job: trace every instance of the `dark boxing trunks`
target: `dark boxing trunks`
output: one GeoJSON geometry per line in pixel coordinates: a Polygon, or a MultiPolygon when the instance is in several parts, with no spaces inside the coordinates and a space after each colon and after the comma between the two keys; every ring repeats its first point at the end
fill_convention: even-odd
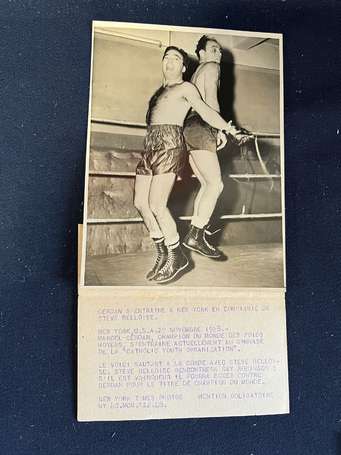
{"type": "Polygon", "coordinates": [[[207,150],[212,152],[216,152],[217,146],[217,134],[218,130],[212,127],[208,124],[195,112],[191,112],[187,118],[185,122],[184,131],[184,135],[188,152],[189,151],[196,150],[207,150]]]}
{"type": "Polygon", "coordinates": [[[187,152],[183,134],[183,128],[177,125],[150,125],[147,129],[147,133],[144,142],[144,150],[142,157],[137,166],[136,171],[136,175],[156,175],[169,173],[173,173],[180,176],[186,164],[187,156],[187,152]]]}

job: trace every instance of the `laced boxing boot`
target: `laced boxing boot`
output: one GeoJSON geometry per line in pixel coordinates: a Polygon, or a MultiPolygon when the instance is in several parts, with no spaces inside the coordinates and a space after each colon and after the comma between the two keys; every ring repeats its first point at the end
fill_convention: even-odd
{"type": "Polygon", "coordinates": [[[215,235],[219,233],[222,229],[221,227],[215,227],[212,225],[209,224],[204,227],[204,234],[209,237],[215,236],[215,235]]]}
{"type": "Polygon", "coordinates": [[[199,228],[195,226],[191,225],[189,231],[185,237],[183,244],[185,247],[202,255],[206,257],[220,261],[225,261],[229,258],[221,251],[217,248],[212,245],[206,240],[205,235],[205,228],[199,228]]]}
{"type": "Polygon", "coordinates": [[[146,277],[148,280],[152,280],[159,271],[163,267],[167,260],[168,252],[167,253],[167,248],[164,242],[164,238],[159,238],[161,239],[153,239],[156,248],[157,254],[156,261],[152,269],[147,273],[146,277]]]}
{"type": "MultiPolygon", "coordinates": [[[[209,241],[217,234],[222,231],[223,228],[218,226],[214,227],[213,225],[209,224],[205,226],[204,227],[204,237],[211,246],[215,246],[209,241]]],[[[228,260],[228,256],[220,250],[216,248],[220,253],[222,255],[216,259],[220,261],[224,261],[228,260]]]]}
{"type": "Polygon", "coordinates": [[[189,268],[189,262],[182,250],[180,244],[178,244],[175,247],[171,245],[168,249],[168,255],[167,260],[163,267],[159,271],[154,278],[154,281],[161,284],[164,283],[169,283],[169,282],[179,278],[185,270],[185,269],[189,268]]]}

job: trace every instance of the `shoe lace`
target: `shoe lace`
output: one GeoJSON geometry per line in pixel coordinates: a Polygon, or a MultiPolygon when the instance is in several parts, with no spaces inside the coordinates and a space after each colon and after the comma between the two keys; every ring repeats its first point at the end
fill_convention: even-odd
{"type": "Polygon", "coordinates": [[[158,266],[160,263],[162,259],[162,257],[163,257],[161,252],[159,252],[156,258],[155,265],[156,266],[158,266]]]}
{"type": "Polygon", "coordinates": [[[166,261],[164,265],[160,271],[162,273],[169,270],[174,259],[174,254],[173,250],[171,250],[168,252],[168,256],[166,261]]]}

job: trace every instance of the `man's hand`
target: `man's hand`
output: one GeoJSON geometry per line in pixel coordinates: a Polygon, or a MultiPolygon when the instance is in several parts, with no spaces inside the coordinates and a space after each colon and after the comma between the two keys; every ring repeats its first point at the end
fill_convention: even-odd
{"type": "Polygon", "coordinates": [[[254,135],[249,131],[243,128],[240,128],[234,136],[235,140],[237,141],[237,145],[241,146],[250,141],[254,139],[254,135]]]}
{"type": "Polygon", "coordinates": [[[227,137],[225,133],[221,130],[218,130],[217,139],[217,151],[218,151],[225,147],[225,146],[227,142],[227,137]]]}
{"type": "Polygon", "coordinates": [[[254,139],[254,137],[252,133],[247,130],[243,128],[237,129],[232,123],[230,120],[229,124],[230,128],[223,131],[232,139],[232,140],[236,145],[240,146],[253,139],[254,139]]]}

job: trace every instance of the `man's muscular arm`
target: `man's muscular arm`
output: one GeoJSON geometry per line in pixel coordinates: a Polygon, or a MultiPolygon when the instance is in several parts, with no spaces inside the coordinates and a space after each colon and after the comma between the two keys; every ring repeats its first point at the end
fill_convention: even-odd
{"type": "Polygon", "coordinates": [[[194,110],[201,116],[203,120],[213,127],[219,130],[225,130],[228,132],[233,129],[231,122],[227,123],[220,115],[219,113],[214,110],[203,101],[197,88],[191,83],[185,82],[183,85],[183,96],[194,110]]]}
{"type": "Polygon", "coordinates": [[[203,69],[204,85],[204,90],[205,96],[203,97],[205,102],[216,111],[220,113],[220,108],[218,100],[218,92],[220,81],[220,67],[218,63],[213,62],[209,62],[205,64],[203,69]]]}
{"type": "MultiPolygon", "coordinates": [[[[205,64],[203,69],[204,89],[204,99],[207,104],[211,107],[218,112],[220,112],[220,108],[218,100],[218,92],[220,84],[220,65],[215,62],[209,62],[205,64]]],[[[227,140],[227,136],[219,129],[217,139],[217,151],[225,147],[227,140]]]]}

